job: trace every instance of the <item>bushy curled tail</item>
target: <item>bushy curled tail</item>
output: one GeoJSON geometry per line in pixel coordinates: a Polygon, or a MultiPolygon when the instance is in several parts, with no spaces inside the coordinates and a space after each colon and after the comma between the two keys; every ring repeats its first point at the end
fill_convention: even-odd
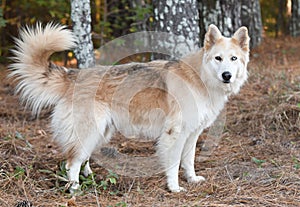
{"type": "Polygon", "coordinates": [[[11,59],[15,62],[8,67],[11,71],[9,77],[17,81],[16,92],[20,93],[21,102],[24,102],[31,107],[34,114],[38,114],[42,108],[56,103],[65,93],[67,85],[65,76],[67,72],[67,68],[56,66],[48,61],[49,57],[55,52],[66,50],[75,46],[75,39],[71,31],[65,28],[67,27],[52,23],[47,24],[44,28],[39,22],[34,28],[25,27],[20,32],[20,38],[16,40],[16,48],[12,51],[14,55],[11,59]]]}

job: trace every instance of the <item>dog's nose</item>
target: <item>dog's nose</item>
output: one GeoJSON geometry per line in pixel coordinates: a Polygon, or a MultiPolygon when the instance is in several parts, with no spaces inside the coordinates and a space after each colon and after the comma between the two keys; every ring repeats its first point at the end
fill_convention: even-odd
{"type": "Polygon", "coordinates": [[[222,73],[223,82],[226,83],[230,83],[230,80],[232,76],[230,72],[227,71],[222,73]]]}

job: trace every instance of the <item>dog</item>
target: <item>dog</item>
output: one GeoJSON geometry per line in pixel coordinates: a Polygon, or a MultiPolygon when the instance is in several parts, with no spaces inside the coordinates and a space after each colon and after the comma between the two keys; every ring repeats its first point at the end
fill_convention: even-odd
{"type": "Polygon", "coordinates": [[[196,175],[194,167],[195,150],[197,140],[202,131],[213,123],[223,108],[231,94],[237,94],[248,77],[247,65],[249,61],[249,39],[247,27],[240,27],[231,38],[224,37],[215,25],[210,25],[205,35],[204,46],[197,51],[184,57],[177,61],[157,60],[146,63],[130,63],[121,65],[105,66],[98,65],[94,67],[80,70],[58,66],[48,60],[51,54],[75,47],[76,41],[71,31],[58,24],[49,23],[45,26],[38,24],[33,28],[26,27],[20,30],[20,38],[16,40],[16,46],[13,50],[13,57],[14,63],[11,64],[9,77],[16,81],[16,91],[20,96],[20,100],[32,109],[33,114],[38,114],[45,107],[53,107],[51,126],[54,138],[61,147],[67,158],[66,166],[70,183],[70,192],[73,193],[80,189],[79,178],[81,164],[86,163],[82,174],[86,176],[92,173],[89,163],[89,159],[94,149],[109,142],[115,132],[120,132],[127,137],[148,137],[157,141],[157,153],[166,175],[168,189],[172,192],[186,191],[183,187],[179,186],[178,178],[179,166],[183,168],[186,180],[191,183],[196,183],[204,181],[204,177],[196,175]]]}

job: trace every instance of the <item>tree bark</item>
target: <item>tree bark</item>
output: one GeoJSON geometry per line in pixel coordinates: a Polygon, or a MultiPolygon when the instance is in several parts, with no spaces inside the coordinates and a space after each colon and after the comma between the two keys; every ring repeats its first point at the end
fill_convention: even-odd
{"type": "Polygon", "coordinates": [[[291,36],[297,37],[295,36],[300,36],[300,0],[292,0],[292,14],[290,24],[290,32],[291,36]]]}
{"type": "Polygon", "coordinates": [[[287,34],[288,32],[287,17],[287,0],[278,0],[278,14],[276,20],[275,34],[277,38],[280,34],[287,34]]]}
{"type": "Polygon", "coordinates": [[[153,0],[154,12],[155,26],[154,24],[155,31],[161,32],[165,32],[173,34],[164,39],[158,40],[159,47],[168,47],[171,52],[170,56],[172,57],[179,58],[195,50],[200,47],[199,36],[200,29],[199,26],[199,15],[198,11],[197,0],[189,0],[185,1],[175,0],[171,1],[171,0],[162,1],[158,0],[153,0]]]}
{"type": "Polygon", "coordinates": [[[252,48],[257,46],[261,43],[262,39],[262,29],[263,27],[262,22],[260,5],[259,0],[242,0],[241,17],[242,25],[247,27],[249,31],[249,34],[251,38],[250,43],[250,45],[252,48]]]}
{"type": "Polygon", "coordinates": [[[257,45],[260,43],[261,39],[262,24],[259,0],[203,0],[199,0],[200,26],[201,29],[200,38],[203,42],[206,30],[210,24],[215,24],[220,30],[224,36],[232,36],[239,27],[243,25],[248,27],[252,43],[252,47],[257,45]]]}
{"type": "Polygon", "coordinates": [[[221,21],[222,25],[221,30],[222,28],[223,33],[225,36],[229,36],[233,35],[236,30],[241,26],[241,1],[239,0],[220,0],[220,3],[222,15],[221,21]]]}
{"type": "Polygon", "coordinates": [[[94,66],[95,62],[94,51],[91,32],[91,15],[90,0],[71,0],[71,17],[73,24],[73,30],[75,35],[77,39],[77,46],[74,50],[74,51],[77,61],[78,68],[86,68],[94,66]]]}
{"type": "Polygon", "coordinates": [[[222,31],[223,35],[228,36],[228,37],[234,34],[234,33],[241,25],[241,1],[235,0],[201,0],[200,2],[199,0],[200,21],[201,33],[200,35],[202,40],[204,40],[204,36],[206,32],[206,30],[210,24],[214,24],[222,31]]]}
{"type": "Polygon", "coordinates": [[[204,37],[208,27],[210,24],[214,24],[219,27],[219,28],[222,32],[224,30],[219,26],[222,26],[221,20],[222,18],[222,14],[221,10],[220,1],[218,0],[199,0],[199,8],[200,22],[199,24],[201,29],[200,32],[201,46],[203,46],[204,37]]]}

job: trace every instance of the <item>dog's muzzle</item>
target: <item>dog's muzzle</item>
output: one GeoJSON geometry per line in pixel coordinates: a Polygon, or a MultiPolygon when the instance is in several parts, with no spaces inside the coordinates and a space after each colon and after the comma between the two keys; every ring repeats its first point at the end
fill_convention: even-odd
{"type": "Polygon", "coordinates": [[[230,78],[231,80],[232,74],[229,72],[227,71],[222,73],[223,82],[226,83],[230,83],[230,78]]]}

